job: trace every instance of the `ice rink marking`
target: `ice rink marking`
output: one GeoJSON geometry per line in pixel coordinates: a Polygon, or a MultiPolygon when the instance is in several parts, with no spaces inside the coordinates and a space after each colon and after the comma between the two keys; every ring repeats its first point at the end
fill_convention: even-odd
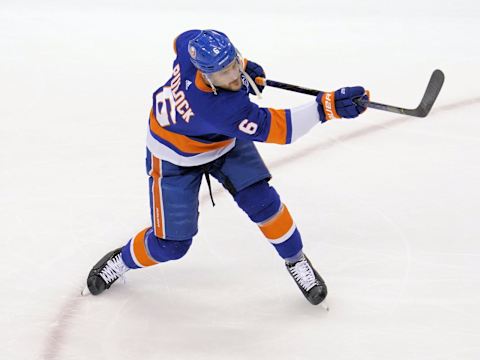
{"type": "MultiPolygon", "coordinates": [[[[78,285],[78,295],[68,297],[61,308],[56,319],[51,325],[46,338],[45,346],[40,359],[49,360],[55,360],[60,359],[61,349],[66,343],[68,328],[72,325],[75,314],[79,312],[82,301],[88,301],[88,297],[83,297],[80,295],[83,285],[78,285]]],[[[305,157],[319,151],[329,149],[338,143],[362,137],[383,130],[400,125],[408,121],[425,121],[421,119],[412,118],[405,116],[399,116],[387,121],[373,125],[369,124],[365,128],[340,137],[331,139],[327,142],[320,145],[310,146],[280,160],[272,161],[268,166],[275,169],[280,168],[289,163],[301,157],[305,157]]],[[[468,99],[438,107],[431,112],[430,116],[438,113],[445,112],[473,105],[480,105],[480,97],[468,99]]],[[[407,260],[408,264],[405,272],[403,281],[405,286],[409,275],[409,268],[411,261],[408,240],[402,236],[407,253],[407,260]]],[[[225,194],[222,188],[219,187],[213,190],[213,195],[225,194]]],[[[205,193],[200,197],[202,202],[209,200],[209,194],[205,193]]],[[[385,214],[381,213],[383,217],[388,220],[385,214]]],[[[391,225],[395,225],[390,218],[391,225]]],[[[400,232],[397,226],[393,226],[400,232]]]]}

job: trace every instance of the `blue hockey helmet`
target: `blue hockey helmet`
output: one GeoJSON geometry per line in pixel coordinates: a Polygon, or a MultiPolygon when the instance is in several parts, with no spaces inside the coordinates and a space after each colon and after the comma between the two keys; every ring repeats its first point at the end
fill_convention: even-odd
{"type": "Polygon", "coordinates": [[[188,50],[191,60],[195,67],[205,74],[209,74],[215,72],[220,71],[228,65],[237,57],[237,53],[236,49],[230,41],[227,36],[214,30],[202,30],[198,36],[188,42],[188,50]]]}

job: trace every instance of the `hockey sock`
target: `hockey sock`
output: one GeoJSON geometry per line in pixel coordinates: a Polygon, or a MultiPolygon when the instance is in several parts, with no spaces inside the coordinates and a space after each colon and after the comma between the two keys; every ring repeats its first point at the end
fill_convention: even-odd
{"type": "Polygon", "coordinates": [[[155,236],[151,227],[149,227],[136,234],[122,249],[122,258],[124,262],[129,268],[133,269],[151,266],[163,262],[180,259],[182,257],[186,254],[192,242],[192,239],[179,241],[162,239],[155,236]]]}
{"type": "Polygon", "coordinates": [[[237,193],[234,198],[237,203],[258,226],[264,235],[275,248],[279,255],[284,259],[296,256],[303,248],[301,237],[291,216],[286,206],[281,203],[278,193],[265,181],[261,181],[237,193]]]}
{"type": "Polygon", "coordinates": [[[304,255],[302,250],[300,250],[297,254],[291,257],[285,258],[286,263],[291,264],[293,264],[299,261],[304,255]]]}

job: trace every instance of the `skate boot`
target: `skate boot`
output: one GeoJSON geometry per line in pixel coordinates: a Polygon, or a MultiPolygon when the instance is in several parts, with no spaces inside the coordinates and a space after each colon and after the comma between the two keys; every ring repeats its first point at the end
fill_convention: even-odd
{"type": "Polygon", "coordinates": [[[121,256],[121,247],[108,253],[102,258],[98,262],[89,273],[87,280],[87,286],[82,293],[83,296],[89,293],[93,295],[98,295],[107,289],[118,279],[123,276],[126,271],[130,270],[124,263],[121,256]]]}
{"type": "Polygon", "coordinates": [[[327,296],[327,288],[324,281],[314,268],[307,257],[304,254],[301,259],[294,263],[286,263],[287,269],[306,298],[311,304],[316,305],[320,304],[327,296]]]}

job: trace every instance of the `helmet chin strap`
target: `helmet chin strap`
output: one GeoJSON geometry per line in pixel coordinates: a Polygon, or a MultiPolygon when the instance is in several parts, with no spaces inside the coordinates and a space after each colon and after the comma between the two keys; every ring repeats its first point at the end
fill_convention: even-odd
{"type": "Polygon", "coordinates": [[[216,88],[211,81],[208,75],[204,74],[204,78],[207,80],[215,95],[218,95],[216,89],[216,88]]]}
{"type": "MultiPolygon", "coordinates": [[[[243,58],[239,51],[237,49],[237,60],[241,74],[246,78],[250,85],[252,87],[255,94],[259,99],[263,98],[256,84],[250,76],[246,73],[244,69],[245,63],[243,58]]],[[[218,95],[217,92],[216,88],[210,79],[208,75],[209,74],[203,74],[204,79],[209,83],[209,85],[212,89],[215,95],[218,95]]]]}
{"type": "Polygon", "coordinates": [[[237,60],[239,61],[240,71],[245,77],[254,91],[256,96],[260,99],[262,99],[262,97],[261,93],[258,88],[256,84],[250,76],[246,73],[244,69],[245,65],[245,62],[240,52],[237,49],[237,60]]]}
{"type": "Polygon", "coordinates": [[[244,71],[242,67],[240,69],[241,72],[245,77],[254,91],[256,96],[260,99],[262,99],[262,97],[261,93],[258,88],[256,84],[248,74],[244,71]]]}

